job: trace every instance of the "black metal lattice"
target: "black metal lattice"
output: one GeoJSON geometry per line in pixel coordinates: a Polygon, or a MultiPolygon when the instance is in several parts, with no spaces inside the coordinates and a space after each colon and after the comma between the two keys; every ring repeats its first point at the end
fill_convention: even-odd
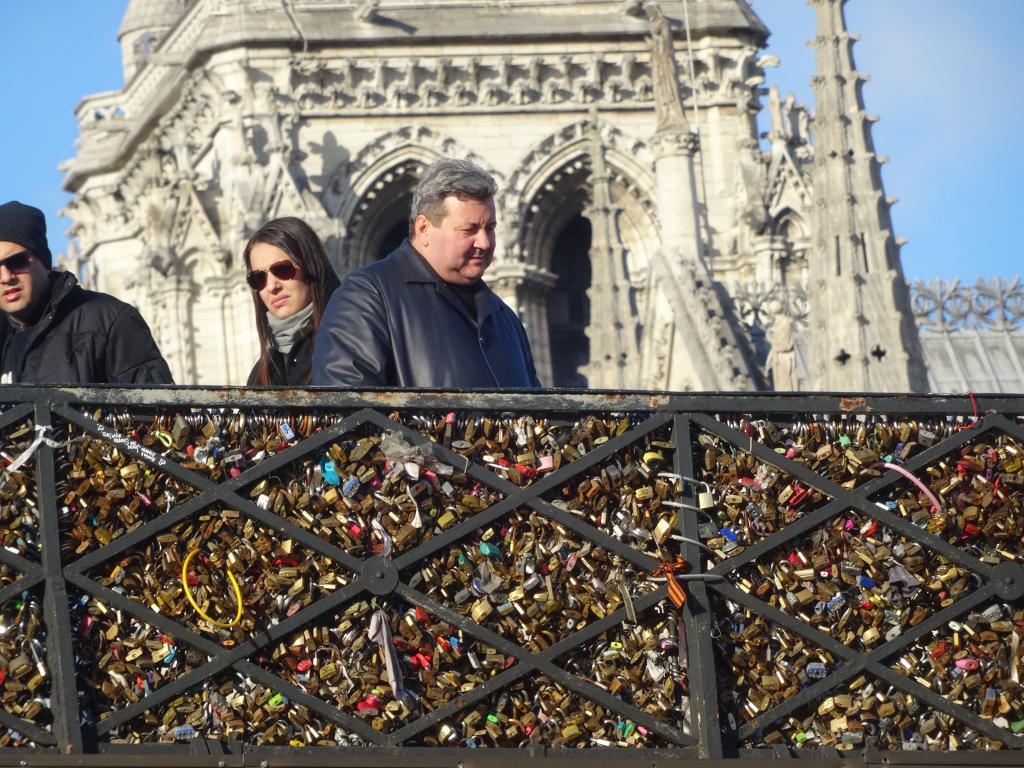
{"type": "MultiPolygon", "coordinates": [[[[759,751],[740,751],[723,736],[712,636],[714,595],[753,611],[843,660],[841,667],[735,729],[731,736],[740,740],[865,672],[1013,749],[1024,749],[1024,740],[882,663],[925,635],[993,598],[1017,602],[1024,598],[1024,570],[1019,563],[988,564],[871,500],[903,479],[891,471],[851,491],[726,425],[717,414],[771,416],[881,414],[952,418],[970,415],[970,403],[954,398],[796,396],[788,397],[712,396],[612,393],[589,394],[285,393],[226,390],[58,390],[9,388],[0,431],[31,417],[39,429],[65,423],[105,442],[199,492],[194,497],[91,552],[69,561],[61,552],[56,447],[43,442],[35,454],[41,550],[39,563],[0,547],[0,561],[22,575],[0,590],[0,604],[42,587],[53,720],[51,733],[0,708],[0,726],[25,735],[42,751],[71,752],[234,751],[236,745],[201,740],[185,745],[106,744],[104,737],[138,716],[225,672],[237,671],[363,739],[368,747],[315,749],[378,757],[402,755],[406,765],[439,749],[404,747],[403,743],[469,706],[531,674],[539,674],[664,738],[673,748],[646,750],[583,750],[604,757],[635,759],[643,751],[646,761],[753,756],[759,751]],[[682,553],[694,574],[707,573],[721,581],[689,581],[683,617],[686,638],[690,734],[566,671],[556,660],[627,620],[623,607],[535,653],[423,594],[404,578],[411,566],[524,506],[649,573],[659,561],[545,499],[545,495],[614,456],[619,451],[662,429],[671,429],[676,474],[694,478],[693,433],[699,429],[774,466],[832,499],[725,562],[704,569],[695,515],[681,515],[682,553]],[[385,415],[395,409],[432,412],[449,410],[575,416],[590,413],[626,413],[632,416],[631,428],[524,488],[477,464],[466,461],[466,475],[502,495],[500,501],[392,559],[358,557],[246,498],[246,488],[362,427],[400,432],[409,443],[426,446],[439,461],[461,465],[463,457],[385,415]],[[350,573],[349,583],[229,649],[86,575],[92,569],[215,504],[225,506],[331,560],[350,573]],[[249,658],[357,598],[394,594],[517,660],[483,684],[388,734],[252,662],[249,658]],[[737,587],[734,577],[742,566],[849,510],[876,521],[981,577],[982,586],[864,655],[737,587]],[[144,446],[85,414],[107,405],[146,411],[254,408],[339,414],[340,421],[218,483],[144,446]],[[71,623],[68,617],[69,587],[82,591],[197,650],[209,660],[96,723],[83,723],[71,623]]],[[[981,398],[986,414],[906,462],[911,473],[994,429],[1024,442],[1024,431],[1016,421],[1024,411],[1024,397],[981,398]]],[[[667,600],[662,586],[635,599],[637,614],[667,600]]],[[[281,755],[281,750],[240,745],[244,753],[281,755]]],[[[553,758],[560,750],[530,748],[529,756],[553,758]]],[[[695,494],[678,500],[694,506],[695,494]]]]}

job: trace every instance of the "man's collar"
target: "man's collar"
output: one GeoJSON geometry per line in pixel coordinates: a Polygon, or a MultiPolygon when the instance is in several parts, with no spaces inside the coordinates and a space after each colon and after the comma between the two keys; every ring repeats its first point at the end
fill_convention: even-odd
{"type": "Polygon", "coordinates": [[[477,318],[473,318],[463,302],[450,290],[451,286],[438,275],[423,256],[417,252],[407,239],[389,256],[403,281],[407,283],[434,284],[438,289],[439,293],[461,313],[474,323],[481,321],[501,306],[501,302],[487,287],[483,279],[478,281],[481,290],[476,294],[477,318]]]}
{"type": "Polygon", "coordinates": [[[439,284],[444,283],[427,261],[413,246],[407,237],[402,243],[392,254],[396,268],[405,283],[432,283],[439,284]]]}

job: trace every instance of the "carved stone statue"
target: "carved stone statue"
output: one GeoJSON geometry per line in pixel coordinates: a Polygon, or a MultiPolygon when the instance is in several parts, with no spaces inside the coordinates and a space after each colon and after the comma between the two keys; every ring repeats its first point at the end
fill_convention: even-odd
{"type": "Polygon", "coordinates": [[[780,99],[780,93],[778,87],[773,84],[769,90],[769,95],[768,106],[771,122],[771,129],[769,133],[769,138],[773,141],[784,141],[790,137],[783,116],[783,106],[780,99]]]}
{"type": "Polygon", "coordinates": [[[674,42],[672,30],[668,20],[656,4],[648,2],[643,7],[650,26],[650,38],[657,127],[658,132],[689,130],[685,119],[678,81],[678,72],[674,52],[674,42]]]}
{"type": "Polygon", "coordinates": [[[797,389],[797,380],[794,321],[787,312],[782,312],[777,315],[772,326],[767,335],[771,348],[767,359],[766,370],[772,375],[773,386],[776,391],[793,391],[797,389]]]}
{"type": "Polygon", "coordinates": [[[442,103],[445,94],[439,89],[435,81],[428,80],[421,83],[418,89],[418,95],[421,103],[426,106],[431,107],[435,107],[442,103]]]}
{"type": "Polygon", "coordinates": [[[451,87],[451,100],[454,105],[459,106],[468,106],[473,102],[474,94],[470,88],[463,81],[455,81],[451,87]]]}
{"type": "Polygon", "coordinates": [[[540,57],[535,56],[530,59],[528,66],[528,71],[527,80],[530,88],[536,92],[541,94],[542,88],[542,81],[543,63],[540,57]]]}

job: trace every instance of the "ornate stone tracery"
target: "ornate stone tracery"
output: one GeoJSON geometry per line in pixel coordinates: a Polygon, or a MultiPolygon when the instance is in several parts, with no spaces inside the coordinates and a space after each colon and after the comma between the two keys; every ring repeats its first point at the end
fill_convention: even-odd
{"type": "Polygon", "coordinates": [[[317,114],[343,109],[368,112],[467,109],[478,110],[520,108],[535,104],[588,104],[605,100],[621,105],[643,105],[652,102],[649,63],[630,51],[622,54],[482,55],[409,56],[400,58],[360,56],[326,61],[299,55],[290,61],[292,90],[304,113],[317,114]]]}
{"type": "Polygon", "coordinates": [[[939,279],[926,282],[918,280],[912,284],[911,297],[915,320],[924,331],[949,332],[971,329],[1016,332],[1024,330],[1024,290],[1019,277],[1009,279],[995,278],[988,280],[978,279],[974,286],[962,285],[958,279],[948,281],[939,279]]]}
{"type": "MultiPolygon", "coordinates": [[[[516,234],[517,242],[509,246],[521,250],[531,206],[542,187],[563,167],[580,156],[586,154],[590,132],[595,125],[594,119],[585,119],[564,126],[548,136],[524,155],[499,191],[499,207],[507,224],[502,227],[507,232],[516,234]]],[[[653,222],[657,221],[656,207],[653,197],[653,155],[645,141],[627,136],[625,132],[602,120],[597,127],[615,181],[629,191],[653,222]]]]}

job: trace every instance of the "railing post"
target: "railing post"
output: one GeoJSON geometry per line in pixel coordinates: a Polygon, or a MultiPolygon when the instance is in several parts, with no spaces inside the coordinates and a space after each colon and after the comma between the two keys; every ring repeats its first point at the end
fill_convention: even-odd
{"type": "MultiPolygon", "coordinates": [[[[703,581],[687,581],[686,586],[687,598],[683,611],[687,656],[687,666],[690,695],[691,719],[702,757],[720,760],[723,756],[714,654],[711,640],[712,614],[708,591],[703,581]]],[[[676,414],[673,426],[673,440],[675,444],[675,471],[683,476],[695,477],[694,468],[690,418],[688,414],[676,414]]],[[[699,537],[696,513],[685,509],[681,517],[682,536],[697,541],[699,537]]],[[[700,549],[693,543],[683,542],[683,556],[692,567],[691,572],[698,573],[703,571],[700,549]]],[[[697,499],[684,497],[684,502],[695,506],[697,499]]]]}
{"type": "MultiPolygon", "coordinates": [[[[83,753],[83,745],[68,595],[62,569],[59,511],[56,493],[56,481],[54,449],[44,442],[38,446],[36,457],[37,475],[37,501],[39,516],[42,566],[45,576],[44,614],[47,631],[47,661],[51,682],[51,707],[53,714],[54,735],[61,752],[79,754],[83,753]]],[[[36,402],[35,421],[38,428],[52,427],[52,416],[49,401],[41,400],[36,402]]]]}

